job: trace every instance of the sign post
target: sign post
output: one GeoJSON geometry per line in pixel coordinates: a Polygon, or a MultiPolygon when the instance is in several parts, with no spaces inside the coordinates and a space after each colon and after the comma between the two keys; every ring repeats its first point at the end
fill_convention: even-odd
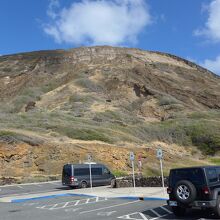
{"type": "Polygon", "coordinates": [[[90,179],[90,187],[92,190],[92,178],[91,165],[92,157],[89,153],[88,156],[89,167],[90,179]]]}
{"type": "Polygon", "coordinates": [[[133,152],[130,152],[130,160],[132,164],[132,168],[133,180],[133,185],[135,189],[135,181],[134,168],[134,159],[135,157],[133,152]]]}
{"type": "Polygon", "coordinates": [[[160,149],[157,149],[157,155],[156,155],[160,162],[161,175],[162,179],[162,186],[165,193],[164,179],[163,168],[162,158],[163,160],[163,153],[162,149],[158,148],[160,149]]]}
{"type": "Polygon", "coordinates": [[[142,156],[140,153],[138,156],[138,162],[139,174],[141,174],[142,170],[142,156]]]}

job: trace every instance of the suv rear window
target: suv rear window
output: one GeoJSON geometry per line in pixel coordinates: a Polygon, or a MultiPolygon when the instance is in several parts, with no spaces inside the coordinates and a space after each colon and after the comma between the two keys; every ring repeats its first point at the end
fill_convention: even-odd
{"type": "Polygon", "coordinates": [[[218,181],[218,178],[217,173],[215,168],[207,168],[206,171],[207,176],[209,183],[213,183],[218,181]]]}
{"type": "Polygon", "coordinates": [[[205,184],[205,180],[203,170],[199,168],[195,168],[191,169],[181,169],[171,170],[170,177],[170,184],[174,184],[179,181],[182,180],[188,180],[195,184],[200,185],[201,185],[205,184]]]}

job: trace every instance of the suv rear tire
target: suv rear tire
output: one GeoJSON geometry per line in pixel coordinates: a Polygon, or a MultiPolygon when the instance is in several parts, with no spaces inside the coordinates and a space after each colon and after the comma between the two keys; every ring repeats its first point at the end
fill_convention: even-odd
{"type": "Polygon", "coordinates": [[[178,182],[177,183],[174,189],[174,193],[176,200],[184,204],[188,204],[192,202],[196,199],[196,196],[197,192],[195,187],[190,181],[186,180],[182,180],[178,182]]]}
{"type": "Polygon", "coordinates": [[[174,207],[172,207],[172,210],[175,216],[180,217],[184,216],[186,212],[186,208],[178,206],[174,207]]]}

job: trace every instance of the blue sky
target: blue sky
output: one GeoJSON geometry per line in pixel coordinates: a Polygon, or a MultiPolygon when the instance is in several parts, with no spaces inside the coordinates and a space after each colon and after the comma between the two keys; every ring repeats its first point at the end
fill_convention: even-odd
{"type": "Polygon", "coordinates": [[[103,45],[107,45],[133,47],[149,50],[160,51],[174,54],[193,61],[213,71],[220,75],[220,0],[111,0],[2,0],[0,3],[0,54],[3,55],[29,51],[63,48],[70,48],[82,46],[103,45]]]}

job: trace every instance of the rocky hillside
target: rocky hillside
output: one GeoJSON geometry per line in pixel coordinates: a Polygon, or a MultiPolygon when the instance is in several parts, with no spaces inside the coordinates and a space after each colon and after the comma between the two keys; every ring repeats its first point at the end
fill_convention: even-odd
{"type": "Polygon", "coordinates": [[[0,175],[4,177],[23,178],[30,178],[58,177],[64,163],[84,161],[88,152],[92,152],[94,160],[108,164],[116,173],[129,172],[128,153],[132,150],[143,156],[144,163],[143,172],[148,175],[157,174],[159,170],[155,156],[155,149],[160,145],[165,151],[165,160],[167,172],[170,167],[184,165],[186,159],[188,164],[196,164],[213,162],[206,155],[217,155],[220,148],[220,78],[207,70],[193,63],[175,56],[158,52],[143,51],[136,49],[105,47],[87,47],[69,50],[42,51],[5,56],[0,56],[0,175]],[[203,160],[205,155],[207,160],[203,160]]]}

